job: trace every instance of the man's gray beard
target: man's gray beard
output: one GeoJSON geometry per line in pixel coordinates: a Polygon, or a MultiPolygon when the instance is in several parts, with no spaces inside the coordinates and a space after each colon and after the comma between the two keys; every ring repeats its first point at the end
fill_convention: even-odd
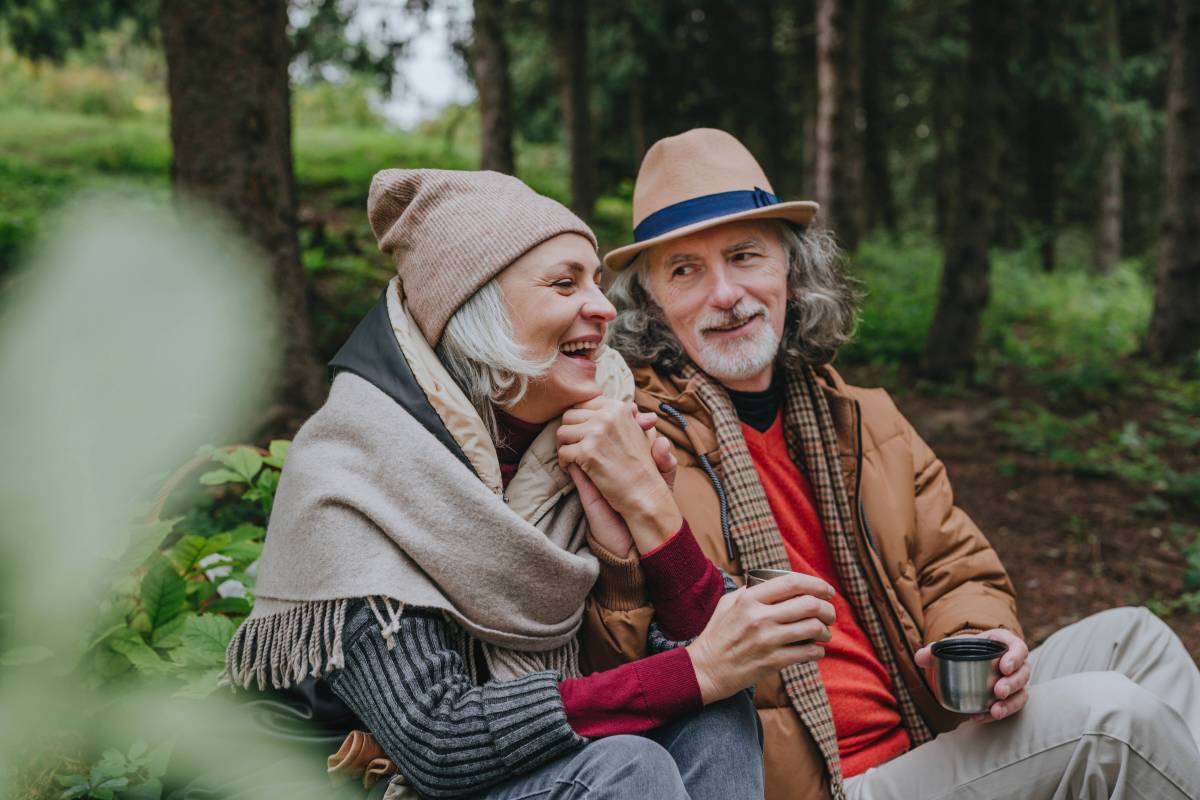
{"type": "Polygon", "coordinates": [[[698,347],[697,358],[698,366],[711,376],[721,381],[742,380],[753,377],[767,368],[773,361],[778,351],[780,340],[770,323],[769,314],[765,306],[757,302],[744,300],[730,314],[724,315],[724,319],[707,315],[696,321],[695,331],[698,347]],[[723,345],[709,340],[702,331],[707,328],[720,326],[739,318],[743,319],[760,312],[762,317],[754,333],[723,345]]]}

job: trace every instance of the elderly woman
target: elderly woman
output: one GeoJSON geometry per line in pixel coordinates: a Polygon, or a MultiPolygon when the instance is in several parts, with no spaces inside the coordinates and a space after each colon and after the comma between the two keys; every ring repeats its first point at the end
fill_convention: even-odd
{"type": "Polygon", "coordinates": [[[826,639],[832,618],[804,624],[792,596],[829,592],[823,581],[796,577],[725,595],[726,579],[701,553],[669,490],[675,460],[667,443],[643,431],[654,422],[633,412],[631,373],[603,339],[615,312],[598,287],[599,264],[593,233],[569,211],[507,175],[429,170],[388,170],[374,177],[368,213],[382,250],[393,258],[399,275],[333,362],[337,373],[327,403],[298,433],[284,468],[260,565],[256,607],[230,644],[227,669],[235,684],[282,688],[319,675],[359,718],[397,771],[389,791],[405,785],[433,797],[762,797],[761,743],[745,689],[783,665],[820,657],[820,646],[790,643],[826,639]]]}

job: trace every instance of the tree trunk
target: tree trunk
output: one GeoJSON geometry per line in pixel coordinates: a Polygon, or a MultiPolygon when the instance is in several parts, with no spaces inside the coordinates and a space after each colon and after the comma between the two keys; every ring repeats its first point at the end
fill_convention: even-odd
{"type": "Polygon", "coordinates": [[[1060,106],[1054,98],[1031,96],[1028,101],[1027,140],[1027,203],[1032,215],[1032,231],[1036,240],[1043,271],[1052,272],[1055,266],[1056,218],[1058,187],[1058,144],[1061,128],[1059,120],[1060,106]]]}
{"type": "Polygon", "coordinates": [[[1154,307],[1145,348],[1153,360],[1162,363],[1190,358],[1200,347],[1200,0],[1176,0],[1176,23],[1173,29],[1167,95],[1167,124],[1165,137],[1164,168],[1165,176],[1154,307]]]}
{"type": "Polygon", "coordinates": [[[587,0],[550,0],[549,11],[550,36],[561,88],[560,95],[570,163],[570,208],[583,219],[591,220],[595,202],[594,160],[591,140],[590,87],[588,72],[587,0]]]}
{"type": "Polygon", "coordinates": [[[774,41],[776,28],[776,10],[774,0],[764,0],[756,8],[759,25],[759,86],[764,104],[763,112],[764,124],[763,138],[765,143],[764,156],[764,168],[777,194],[789,195],[791,187],[784,165],[785,159],[784,154],[785,138],[788,130],[787,105],[781,97],[779,60],[774,41]]]}
{"type": "MultiPolygon", "coordinates": [[[[1122,256],[1122,212],[1123,190],[1123,137],[1117,120],[1109,120],[1108,139],[1102,159],[1099,181],[1099,203],[1094,262],[1097,272],[1108,273],[1122,256]]],[[[1120,43],[1116,0],[1101,0],[1103,25],[1104,72],[1109,82],[1120,81],[1120,43]]]]}
{"type": "Polygon", "coordinates": [[[964,99],[963,122],[958,139],[958,171],[944,251],[944,263],[937,306],[931,326],[923,372],[936,380],[967,376],[973,371],[981,316],[988,300],[989,288],[991,222],[996,209],[997,170],[1000,156],[1002,128],[997,121],[1007,67],[1007,20],[1013,16],[1012,3],[995,0],[971,0],[969,48],[964,99]]]}
{"type": "Polygon", "coordinates": [[[481,123],[481,169],[515,174],[513,147],[512,95],[507,48],[503,35],[504,0],[474,0],[472,64],[479,100],[481,123]]]}
{"type": "Polygon", "coordinates": [[[250,4],[236,0],[161,0],[160,19],[167,65],[172,149],[171,179],[176,196],[197,196],[223,212],[260,246],[270,263],[274,294],[287,330],[281,340],[280,369],[275,390],[274,424],[294,421],[316,408],[325,398],[325,371],[317,359],[296,229],[297,203],[293,172],[288,68],[291,56],[287,32],[286,0],[271,0],[250,4]]]}
{"type": "MultiPolygon", "coordinates": [[[[944,244],[948,233],[952,197],[956,184],[958,165],[955,160],[957,133],[955,122],[956,101],[960,88],[955,76],[959,71],[944,54],[937,64],[934,79],[940,87],[930,97],[932,131],[936,144],[936,151],[934,159],[934,225],[936,238],[944,244]]],[[[933,40],[940,42],[946,40],[953,32],[954,10],[949,3],[937,3],[934,13],[933,40]]]]}
{"type": "Polygon", "coordinates": [[[817,202],[821,204],[825,226],[835,234],[841,246],[850,252],[856,249],[861,232],[861,195],[862,173],[861,144],[856,122],[859,102],[860,74],[858,66],[861,42],[862,0],[816,0],[817,84],[818,90],[814,187],[817,202]]]}
{"type": "Polygon", "coordinates": [[[861,98],[865,127],[862,139],[865,182],[870,201],[864,204],[867,213],[866,229],[882,226],[894,237],[898,232],[896,209],[887,161],[886,118],[881,89],[882,76],[890,71],[883,33],[886,22],[887,3],[877,0],[866,0],[862,55],[863,62],[861,98]]]}
{"type": "Polygon", "coordinates": [[[1122,257],[1123,170],[1124,164],[1122,143],[1118,140],[1108,143],[1102,158],[1100,181],[1100,205],[1095,254],[1095,268],[1102,273],[1108,273],[1122,257]]]}

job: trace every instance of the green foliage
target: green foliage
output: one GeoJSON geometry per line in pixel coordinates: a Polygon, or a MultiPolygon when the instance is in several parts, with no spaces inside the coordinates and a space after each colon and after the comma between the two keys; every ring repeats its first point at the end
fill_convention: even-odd
{"type": "Polygon", "coordinates": [[[166,771],[171,749],[170,744],[162,744],[152,749],[142,740],[133,743],[126,754],[114,749],[106,750],[87,773],[59,772],[54,778],[62,788],[58,800],[75,800],[80,797],[95,800],[158,800],[162,793],[162,778],[166,771]]]}
{"type": "MultiPolygon", "coordinates": [[[[128,549],[114,560],[110,595],[101,601],[87,658],[82,666],[86,679],[98,686],[117,679],[167,680],[178,687],[175,696],[200,699],[215,691],[223,667],[224,653],[239,621],[252,610],[255,566],[261,554],[265,531],[258,521],[268,516],[289,442],[274,440],[265,456],[246,446],[229,451],[208,447],[202,449],[214,468],[197,477],[198,484],[222,491],[217,502],[191,509],[191,514],[134,527],[128,549]],[[231,526],[216,531],[194,524],[202,518],[223,520],[231,526]]],[[[37,657],[37,653],[9,652],[2,657],[17,662],[37,657]]]]}
{"type": "MultiPolygon", "coordinates": [[[[1054,273],[1043,272],[1033,246],[1014,252],[997,251],[993,256],[991,299],[982,320],[979,381],[987,383],[1003,370],[1016,370],[1057,404],[1079,405],[1120,389],[1128,374],[1120,359],[1134,351],[1149,321],[1152,290],[1137,262],[1124,262],[1108,276],[1093,275],[1081,254],[1054,273]]],[[[839,357],[853,363],[888,364],[916,364],[922,357],[936,301],[942,260],[941,248],[916,235],[899,243],[877,236],[866,239],[851,262],[850,273],[865,286],[861,321],[855,340],[839,357]]]]}

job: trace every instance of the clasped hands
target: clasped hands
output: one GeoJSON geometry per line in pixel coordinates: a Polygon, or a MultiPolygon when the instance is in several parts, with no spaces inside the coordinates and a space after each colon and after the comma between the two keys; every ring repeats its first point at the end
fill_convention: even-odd
{"type": "MultiPolygon", "coordinates": [[[[636,545],[644,554],[680,530],[683,520],[671,494],[677,462],[669,442],[654,432],[655,414],[638,411],[633,404],[597,397],[566,411],[557,433],[559,462],[575,483],[588,518],[592,537],[607,550],[622,558],[636,545]]],[[[821,643],[831,640],[829,626],[834,623],[833,588],[821,578],[795,573],[748,588],[743,587],[722,597],[705,629],[687,648],[705,704],[721,700],[755,684],[789,664],[817,660],[825,654],[821,643]]]]}

